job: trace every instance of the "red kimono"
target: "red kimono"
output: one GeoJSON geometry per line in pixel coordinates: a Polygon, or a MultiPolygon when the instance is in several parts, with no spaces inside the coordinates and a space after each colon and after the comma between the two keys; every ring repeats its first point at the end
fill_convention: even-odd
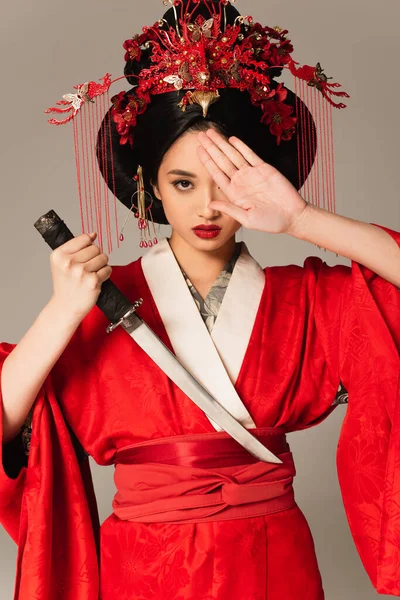
{"type": "MultiPolygon", "coordinates": [[[[121,328],[106,335],[107,319],[95,306],[79,327],[41,389],[34,406],[31,448],[27,465],[19,464],[18,439],[3,447],[0,477],[0,521],[18,545],[15,599],[60,600],[190,600],[323,600],[324,594],[311,534],[306,519],[297,504],[274,513],[238,518],[192,519],[186,522],[123,520],[113,511],[100,527],[88,460],[79,456],[80,445],[99,465],[112,465],[121,451],[153,440],[194,439],[219,429],[167,377],[121,328]]],[[[400,296],[398,288],[359,264],[329,266],[317,257],[306,258],[303,267],[295,265],[262,268],[244,251],[238,259],[213,330],[209,335],[166,239],[144,257],[125,266],[114,266],[112,280],[131,301],[144,298],[138,314],[207,388],[247,428],[272,428],[289,433],[321,423],[334,409],[333,402],[340,383],[347,389],[349,402],[338,445],[337,459],[338,473],[346,513],[357,550],[376,591],[400,597],[400,296]]],[[[152,491],[144,471],[133,488],[139,495],[152,491]]],[[[15,346],[5,343],[0,344],[0,365],[15,346]]],[[[400,246],[400,233],[383,227],[400,246]]]]}

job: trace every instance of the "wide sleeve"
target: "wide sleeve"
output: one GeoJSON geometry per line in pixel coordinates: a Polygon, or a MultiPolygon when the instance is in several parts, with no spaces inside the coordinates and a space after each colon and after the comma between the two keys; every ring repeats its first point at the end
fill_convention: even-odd
{"type": "MultiPolygon", "coordinates": [[[[337,471],[346,515],[358,553],[377,593],[400,596],[400,357],[400,292],[397,287],[362,265],[352,262],[350,275],[345,280],[341,304],[338,361],[340,378],[348,392],[348,406],[340,434],[337,452],[337,471]]],[[[400,248],[400,233],[378,225],[391,235],[400,248]]]]}
{"type": "MultiPolygon", "coordinates": [[[[98,517],[89,464],[87,457],[79,462],[70,433],[54,393],[53,371],[45,381],[35,401],[32,414],[32,432],[29,455],[25,457],[19,436],[6,445],[0,445],[0,522],[18,546],[14,600],[23,600],[34,597],[43,600],[51,600],[62,595],[65,600],[98,600],[98,517]]],[[[0,342],[0,378],[5,359],[13,350],[16,345],[0,342]]],[[[2,410],[0,410],[0,429],[3,437],[2,410]]],[[[1,389],[0,385],[0,398],[2,407],[1,389]]]]}

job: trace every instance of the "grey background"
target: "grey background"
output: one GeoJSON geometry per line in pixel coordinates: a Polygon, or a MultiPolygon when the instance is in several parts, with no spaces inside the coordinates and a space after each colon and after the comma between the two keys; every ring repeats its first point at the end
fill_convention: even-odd
{"type": "MultiPolygon", "coordinates": [[[[72,85],[101,77],[109,70],[115,78],[123,73],[123,41],[160,17],[164,9],[161,0],[117,0],[113,2],[102,0],[40,0],[14,0],[1,5],[0,31],[2,92],[0,253],[2,281],[0,339],[11,342],[19,341],[51,296],[52,287],[49,265],[49,251],[33,227],[34,220],[53,207],[77,235],[80,227],[71,128],[50,127],[42,111],[72,89],[72,85]]],[[[279,0],[241,0],[237,5],[242,14],[251,14],[262,23],[287,28],[295,49],[293,57],[302,64],[315,64],[320,61],[326,72],[351,95],[347,109],[334,112],[337,201],[337,213],[359,220],[378,223],[400,231],[400,208],[398,192],[399,82],[397,67],[400,45],[398,30],[400,7],[398,0],[336,0],[330,3],[313,0],[283,2],[279,0]]],[[[346,407],[339,407],[331,417],[318,427],[291,435],[289,439],[295,455],[297,474],[295,486],[298,502],[309,521],[314,537],[327,600],[371,600],[377,597],[357,555],[346,520],[337,481],[335,461],[336,444],[346,407]]],[[[330,264],[350,264],[348,260],[286,235],[274,236],[259,232],[243,231],[243,237],[254,257],[263,265],[302,264],[306,256],[319,255],[330,264]]],[[[0,530],[0,600],[12,599],[14,585],[16,547],[4,532],[0,530]]],[[[109,515],[114,491],[111,468],[97,467],[92,463],[101,521],[109,515]]],[[[139,257],[137,232],[132,226],[123,247],[112,252],[111,264],[125,264],[139,257]]],[[[163,226],[159,234],[169,236],[170,229],[163,226]]]]}

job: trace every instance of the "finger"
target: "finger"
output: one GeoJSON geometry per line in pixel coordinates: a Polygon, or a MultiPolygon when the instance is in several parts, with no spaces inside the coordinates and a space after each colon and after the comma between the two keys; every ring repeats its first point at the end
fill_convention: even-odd
{"type": "Polygon", "coordinates": [[[225,193],[229,190],[230,180],[227,176],[218,166],[208,152],[205,148],[201,146],[197,148],[198,155],[202,163],[205,167],[219,188],[225,193]]]}
{"type": "Polygon", "coordinates": [[[90,236],[89,234],[85,233],[71,239],[58,248],[60,251],[62,248],[62,252],[69,253],[75,253],[86,247],[91,246],[95,238],[90,236]]]}
{"type": "Polygon", "coordinates": [[[229,216],[243,225],[245,225],[247,218],[247,211],[242,209],[235,205],[231,203],[223,201],[211,201],[208,206],[213,210],[217,210],[229,216]]]}
{"type": "Polygon", "coordinates": [[[101,254],[96,257],[86,262],[84,267],[87,272],[96,272],[108,264],[108,259],[107,255],[101,254]]]}
{"type": "Polygon", "coordinates": [[[209,129],[206,134],[208,138],[212,140],[215,144],[230,160],[238,169],[249,166],[249,163],[243,154],[237,149],[218,132],[213,129],[209,129]]]}
{"type": "Polygon", "coordinates": [[[230,144],[234,146],[243,156],[246,160],[251,166],[261,166],[264,162],[258,155],[241,140],[233,135],[229,140],[230,144]]]}
{"type": "Polygon", "coordinates": [[[74,254],[73,259],[75,262],[80,263],[84,263],[97,256],[101,253],[100,248],[96,245],[92,245],[87,247],[81,250],[74,254]]]}
{"type": "Polygon", "coordinates": [[[236,167],[231,161],[210,139],[204,132],[198,134],[198,139],[202,146],[209,154],[213,159],[220,169],[231,179],[237,171],[236,167]]]}

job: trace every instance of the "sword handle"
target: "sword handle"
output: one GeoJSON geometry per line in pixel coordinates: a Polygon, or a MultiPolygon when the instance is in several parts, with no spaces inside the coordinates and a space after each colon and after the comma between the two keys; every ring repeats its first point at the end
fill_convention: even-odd
{"type": "MultiPolygon", "coordinates": [[[[109,278],[102,283],[100,294],[96,304],[103,312],[109,320],[113,323],[119,322],[134,306],[121,292],[109,278]]],[[[35,221],[34,226],[52,250],[54,250],[75,237],[64,222],[56,213],[54,210],[51,210],[35,221]]]]}

